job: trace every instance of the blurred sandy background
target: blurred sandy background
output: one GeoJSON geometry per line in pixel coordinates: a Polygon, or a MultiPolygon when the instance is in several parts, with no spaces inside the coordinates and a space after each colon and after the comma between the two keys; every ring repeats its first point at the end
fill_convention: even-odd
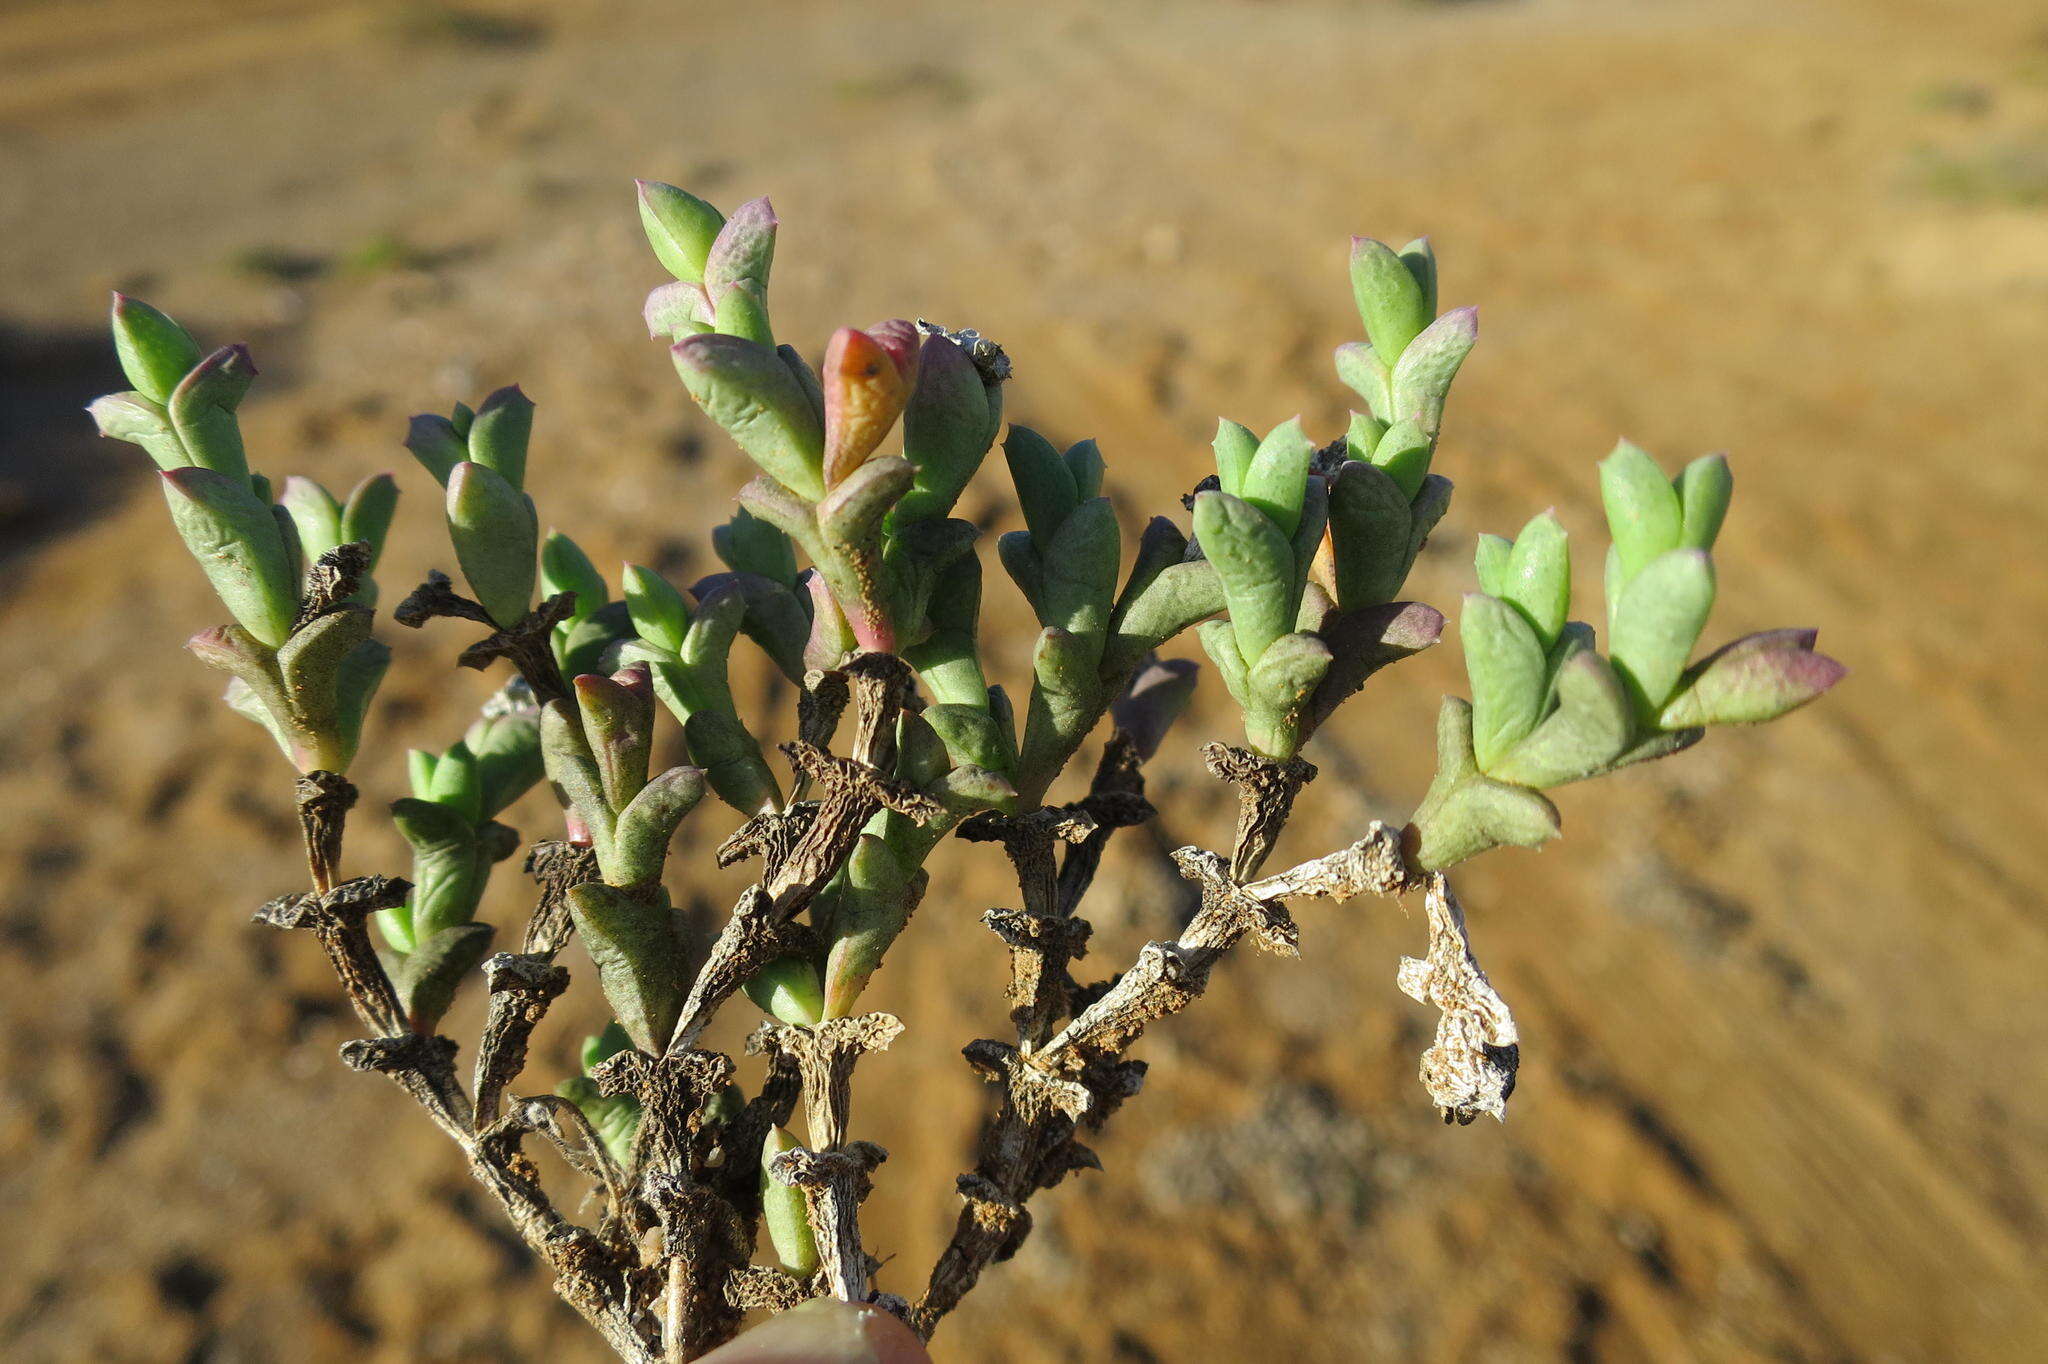
{"type": "MultiPolygon", "coordinates": [[[[243,415],[259,467],[347,483],[390,467],[408,491],[384,573],[390,600],[449,555],[425,477],[398,449],[406,418],[520,379],[541,404],[532,479],[543,513],[597,555],[701,572],[742,462],[695,414],[637,311],[658,272],[638,236],[629,177],[668,178],[726,204],[770,192],[784,223],[775,281],[778,332],[813,353],[833,326],[901,314],[981,327],[1017,359],[1010,414],[1063,440],[1098,436],[1130,525],[1198,477],[1217,413],[1264,428],[1298,411],[1332,433],[1346,405],[1327,352],[1357,332],[1343,273],[1346,234],[1435,235],[1448,305],[1480,303],[1483,340],[1458,385],[1440,465],[1460,491],[1414,583],[1425,600],[1454,602],[1477,529],[1510,530],[1546,504],[1598,544],[1592,463],[1624,432],[1668,463],[1725,447],[1739,471],[1714,635],[1808,623],[1855,672],[1823,707],[1563,797],[1568,837],[1545,854],[1496,853],[1461,876],[1482,958],[1520,1016],[1526,1061],[1508,1125],[1440,1129],[1413,1074],[1434,1016],[1395,993],[1394,962],[1424,942],[1419,915],[1374,902],[1304,913],[1305,962],[1233,959],[1204,1004],[1145,1040],[1152,1081],[1100,1145],[1109,1169],[1041,1197],[1038,1234],[942,1330],[941,1360],[2011,1360],[2042,1357],[2048,1148],[2043,509],[2048,509],[2048,11],[1958,0],[1499,0],[1495,3],[717,5],[618,0],[530,7],[247,0],[14,0],[0,7],[0,1166],[0,1354],[11,1360],[598,1360],[598,1343],[552,1296],[431,1129],[394,1089],[335,1063],[354,1026],[313,948],[248,926],[250,908],[300,880],[282,765],[178,644],[218,612],[165,525],[138,451],[93,439],[81,405],[120,384],[102,330],[107,288],[140,291],[214,342],[248,338],[264,374],[243,415]]],[[[974,919],[1015,889],[951,844],[918,920],[870,996],[911,1031],[866,1069],[856,1128],[892,1150],[868,1218],[888,1289],[914,1294],[947,1228],[984,1098],[955,1049],[1002,1026],[1003,949],[974,919]]],[[[1427,778],[1436,695],[1461,684],[1453,644],[1380,680],[1312,754],[1326,769],[1283,851],[1310,856],[1411,805],[1427,778]]],[[[446,669],[461,633],[389,631],[399,655],[359,777],[371,802],[400,793],[404,745],[443,746],[490,684],[446,669]]],[[[1134,837],[1097,884],[1098,975],[1168,928],[1177,885],[1134,837]]],[[[1156,768],[1167,841],[1225,842],[1231,811],[1184,743],[1156,768]]],[[[1022,610],[995,574],[988,636],[1011,684],[1023,678],[1022,610]]],[[[528,1082],[556,1074],[600,1006],[582,981],[528,1082]]],[[[396,837],[359,816],[354,869],[402,867],[396,837]]],[[[998,460],[964,506],[1008,518],[998,460]]],[[[492,914],[522,918],[525,887],[501,871],[492,914]]],[[[1212,693],[1182,740],[1230,732],[1212,693]]],[[[720,913],[733,883],[680,889],[720,913]]],[[[726,819],[707,805],[690,834],[701,848],[726,819]]]]}

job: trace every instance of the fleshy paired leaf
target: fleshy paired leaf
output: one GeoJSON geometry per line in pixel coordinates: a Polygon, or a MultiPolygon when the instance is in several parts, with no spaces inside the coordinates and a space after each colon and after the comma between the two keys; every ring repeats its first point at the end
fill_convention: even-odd
{"type": "Polygon", "coordinates": [[[1459,308],[1438,318],[1409,344],[1393,368],[1390,385],[1391,409],[1384,415],[1392,422],[1410,422],[1433,438],[1440,428],[1443,409],[1451,384],[1477,337],[1477,309],[1459,308]]]}
{"type": "Polygon", "coordinates": [[[1628,747],[1634,732],[1633,712],[1627,694],[1610,665],[1595,652],[1576,652],[1556,670],[1556,709],[1489,771],[1501,780],[1539,790],[1559,786],[1606,771],[1628,747]]]}
{"type": "Polygon", "coordinates": [[[392,802],[390,809],[395,826],[413,850],[413,890],[407,899],[409,935],[413,942],[473,921],[482,893],[488,864],[480,854],[476,824],[460,810],[448,804],[408,797],[392,802]]]}
{"type": "Polygon", "coordinates": [[[1652,560],[1682,545],[1683,515],[1679,494],[1649,454],[1624,439],[1599,466],[1601,493],[1612,542],[1619,561],[1619,577],[1610,581],[1610,601],[1652,560]]]}
{"type": "Polygon", "coordinates": [[[779,1263],[786,1272],[800,1280],[807,1280],[817,1272],[820,1261],[803,1191],[774,1177],[771,1168],[776,1158],[799,1147],[796,1139],[782,1128],[771,1128],[761,1150],[761,1196],[762,1220],[779,1263]]]}
{"type": "Polygon", "coordinates": [[[494,623],[504,629],[518,622],[532,607],[539,539],[537,516],[531,499],[490,468],[469,461],[455,466],[448,480],[446,502],[449,534],[467,583],[494,623]]]}
{"type": "Polygon", "coordinates": [[[88,410],[102,436],[141,446],[160,470],[189,467],[193,462],[172,428],[169,415],[160,404],[137,391],[106,395],[89,404],[88,410]]]}
{"type": "Polygon", "coordinates": [[[712,534],[714,550],[723,563],[736,572],[758,575],[791,588],[796,583],[797,567],[791,536],[741,506],[730,520],[714,528],[712,534]]]}
{"type": "Polygon", "coordinates": [[[629,884],[652,882],[660,877],[670,842],[682,819],[697,805],[705,791],[705,775],[696,767],[674,767],[650,779],[621,810],[615,828],[613,861],[620,879],[629,884]]]}
{"type": "Polygon", "coordinates": [[[578,705],[584,737],[596,764],[605,802],[615,812],[621,812],[647,782],[650,768],[655,697],[646,663],[630,665],[611,677],[586,674],[574,677],[572,685],[578,705]]]}
{"type": "Polygon", "coordinates": [[[1433,318],[1433,257],[1428,288],[1403,256],[1375,239],[1354,236],[1350,260],[1350,272],[1354,300],[1376,353],[1385,364],[1392,367],[1433,318]]]}
{"type": "Polygon", "coordinates": [[[1245,478],[1259,449],[1260,440],[1252,431],[1240,424],[1226,419],[1219,419],[1217,431],[1212,443],[1221,491],[1242,497],[1245,478]]]}
{"type": "Polygon", "coordinates": [[[338,544],[363,543],[369,545],[372,569],[378,564],[396,510],[398,489],[395,479],[388,473],[381,473],[364,479],[352,491],[342,510],[338,544]]]}
{"type": "Polygon", "coordinates": [[[1299,525],[1309,465],[1317,447],[1304,431],[1298,416],[1271,431],[1260,443],[1241,479],[1243,500],[1260,510],[1287,536],[1292,536],[1299,525]]]}
{"type": "Polygon", "coordinates": [[[1013,423],[1004,442],[1004,453],[1028,529],[1031,546],[1041,558],[1049,553],[1056,532],[1081,501],[1067,465],[1052,445],[1034,431],[1013,423]]]}
{"type": "Polygon", "coordinates": [[[984,381],[965,348],[940,334],[924,337],[917,367],[916,382],[903,413],[903,452],[917,470],[914,485],[890,515],[891,528],[904,523],[947,516],[991,448],[999,420],[1000,389],[984,381]]]}
{"type": "Polygon", "coordinates": [[[823,417],[799,378],[775,349],[738,337],[708,333],[686,339],[671,348],[675,367],[692,397],[766,473],[802,497],[814,501],[823,496],[823,417]]]}
{"type": "Polygon", "coordinates": [[[1408,572],[1413,518],[1409,500],[1389,474],[1370,463],[1348,459],[1337,471],[1329,489],[1330,544],[1336,603],[1347,610],[1391,601],[1400,591],[1408,572]]]}
{"type": "Polygon", "coordinates": [[[739,205],[719,230],[705,257],[703,283],[714,300],[724,286],[737,282],[747,283],[764,296],[768,287],[775,247],[778,222],[768,199],[762,196],[739,205]]]}
{"type": "Polygon", "coordinates": [[[466,438],[469,460],[493,470],[513,488],[522,490],[533,421],[534,405],[516,384],[493,391],[476,410],[466,438]]]}
{"type": "Polygon", "coordinates": [[[850,1017],[858,999],[891,944],[901,932],[922,889],[925,874],[912,857],[905,857],[875,834],[863,833],[834,886],[830,945],[823,974],[823,1011],[825,1018],[850,1017]]]}
{"type": "Polygon", "coordinates": [[[713,311],[713,330],[770,346],[776,345],[764,293],[748,281],[736,281],[722,286],[716,296],[713,311]]]}
{"type": "Polygon", "coordinates": [[[1393,421],[1392,371],[1387,363],[1381,360],[1369,342],[1350,342],[1338,346],[1333,354],[1338,378],[1362,397],[1372,413],[1382,421],[1393,421]]]}
{"type": "MultiPolygon", "coordinates": [[[[1410,500],[1419,493],[1430,469],[1435,443],[1431,434],[1412,421],[1404,420],[1390,425],[1378,437],[1371,449],[1370,462],[1387,474],[1410,500]]],[[[1354,421],[1370,419],[1354,413],[1354,421]]]]}
{"type": "Polygon", "coordinates": [[[415,458],[439,483],[445,487],[455,467],[469,458],[465,437],[450,419],[436,414],[420,414],[411,418],[405,445],[415,458]]]}
{"type": "Polygon", "coordinates": [[[1528,521],[1516,539],[1499,576],[1499,590],[1493,593],[1518,609],[1534,630],[1542,647],[1547,651],[1554,645],[1569,616],[1571,583],[1568,538],[1554,515],[1547,511],[1528,521]]]}
{"type": "Polygon", "coordinates": [[[1042,587],[1038,602],[1041,625],[1057,626],[1075,636],[1099,660],[1116,588],[1121,551],[1120,529],[1108,498],[1095,497],[1077,507],[1058,529],[1044,558],[1042,587]]]}
{"type": "Polygon", "coordinates": [[[574,923],[593,960],[606,1001],[636,1048],[657,1055],[667,1046],[683,1001],[685,960],[682,935],[666,895],[658,886],[633,894],[598,882],[573,887],[566,895],[574,923]]]}
{"type": "Polygon", "coordinates": [[[418,942],[400,961],[392,979],[411,1024],[417,1030],[430,1033],[448,1009],[461,982],[475,972],[489,950],[494,934],[492,925],[472,922],[446,928],[418,942]]]}
{"type": "Polygon", "coordinates": [[[255,496],[247,480],[206,468],[188,467],[159,473],[174,525],[225,606],[250,635],[276,649],[287,638],[298,607],[298,580],[285,542],[270,508],[255,496]]]}
{"type": "Polygon", "coordinates": [[[537,711],[529,709],[482,717],[470,726],[460,746],[474,758],[480,817],[488,819],[503,811],[535,784],[543,774],[537,711]]]}
{"type": "Polygon", "coordinates": [[[118,361],[129,382],[138,392],[155,404],[166,404],[182,379],[201,361],[203,352],[187,331],[172,318],[145,302],[117,292],[113,294],[111,325],[118,361]]]}
{"type": "Polygon", "coordinates": [[[249,470],[236,411],[257,372],[246,346],[234,345],[216,350],[199,362],[177,385],[164,403],[171,425],[192,464],[246,482],[249,470]]]}
{"type": "Polygon", "coordinates": [[[812,621],[804,599],[778,581],[752,573],[736,572],[711,575],[696,583],[691,591],[702,601],[718,591],[737,591],[746,606],[739,627],[792,682],[801,683],[806,671],[803,654],[812,621]]]}
{"type": "Polygon", "coordinates": [[[1548,671],[1544,649],[1529,623],[1514,607],[1494,597],[1476,593],[1465,595],[1460,622],[1467,671],[1472,685],[1472,726],[1474,753],[1480,770],[1491,773],[1500,760],[1537,725],[1547,693],[1548,671]]]}
{"type": "Polygon", "coordinates": [[[541,596],[548,597],[567,590],[576,594],[570,621],[585,619],[608,603],[609,593],[603,577],[588,556],[574,540],[558,530],[551,530],[541,544],[539,567],[541,596]]]}
{"type": "Polygon", "coordinates": [[[658,286],[650,291],[643,302],[642,317],[651,339],[666,339],[673,342],[716,329],[713,324],[717,312],[700,284],[679,280],[658,286]]]}
{"type": "Polygon", "coordinates": [[[1392,602],[1333,612],[1320,623],[1317,632],[1331,651],[1332,661],[1313,697],[1307,729],[1319,728],[1342,702],[1355,694],[1375,672],[1438,643],[1446,620],[1435,608],[1416,602],[1392,602]]]}
{"type": "Polygon", "coordinates": [[[690,611],[681,593],[659,573],[638,565],[628,564],[622,570],[621,587],[635,630],[639,637],[672,654],[680,650],[690,622],[690,611]]]}
{"type": "Polygon", "coordinates": [[[1111,641],[1104,654],[1104,671],[1109,674],[1121,674],[1170,638],[1227,608],[1223,580],[1213,564],[1206,559],[1172,564],[1160,570],[1143,587],[1120,601],[1112,625],[1111,641]]]}
{"type": "Polygon", "coordinates": [[[648,241],[663,268],[681,282],[696,284],[703,281],[707,257],[726,220],[712,205],[670,184],[636,179],[639,216],[648,241]]]}
{"type": "Polygon", "coordinates": [[[770,962],[742,988],[749,998],[764,1012],[780,1021],[801,1026],[813,1026],[823,1019],[824,995],[818,971],[809,961],[799,956],[785,956],[770,962]]]}
{"type": "Polygon", "coordinates": [[[1656,716],[1672,696],[1712,608],[1715,596],[1715,576],[1711,558],[1702,550],[1676,548],[1654,558],[1629,580],[1614,605],[1610,652],[1613,663],[1634,696],[1641,715],[1656,716]]]}
{"type": "Polygon", "coordinates": [[[1733,480],[1725,455],[1710,454],[1691,461],[1682,472],[1676,486],[1681,506],[1680,544],[1685,547],[1711,552],[1732,498],[1733,480]]]}
{"type": "Polygon", "coordinates": [[[285,478],[277,500],[292,519],[303,556],[309,560],[314,560],[341,544],[342,507],[325,488],[312,479],[296,475],[285,478]]]}
{"type": "Polygon", "coordinates": [[[1255,662],[1272,641],[1292,631],[1297,601],[1289,592],[1295,570],[1294,556],[1288,540],[1269,518],[1245,501],[1219,491],[1198,494],[1194,510],[1194,526],[1204,554],[1220,578],[1236,640],[1247,663],[1255,662]]]}
{"type": "Polygon", "coordinates": [[[1473,708],[1460,697],[1446,696],[1438,716],[1438,767],[1436,780],[1413,821],[1416,837],[1415,864],[1425,870],[1439,871],[1496,846],[1537,847],[1558,835],[1560,827],[1557,809],[1537,791],[1489,778],[1478,770],[1473,745],[1473,708]]]}
{"type": "Polygon", "coordinates": [[[1811,630],[1785,629],[1750,635],[1721,648],[1688,671],[1676,696],[1659,712],[1658,725],[1668,731],[1695,726],[1758,723],[1774,719],[1820,696],[1847,674],[1844,665],[1811,649],[1817,633],[1811,630]]]}

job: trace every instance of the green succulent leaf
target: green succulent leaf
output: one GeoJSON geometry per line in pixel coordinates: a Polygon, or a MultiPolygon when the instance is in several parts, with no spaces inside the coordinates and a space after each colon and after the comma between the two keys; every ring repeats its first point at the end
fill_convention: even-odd
{"type": "Polygon", "coordinates": [[[493,470],[515,489],[522,489],[533,422],[534,405],[516,384],[493,391],[477,409],[467,434],[468,460],[493,470]]]}
{"type": "Polygon", "coordinates": [[[1603,772],[1626,750],[1634,733],[1633,712],[1625,690],[1609,664],[1594,652],[1576,652],[1556,670],[1557,708],[1490,771],[1501,780],[1537,789],[1556,787],[1603,772]]]}
{"type": "Polygon", "coordinates": [[[253,637],[274,649],[285,642],[298,607],[298,580],[287,546],[269,506],[257,498],[246,479],[199,466],[162,471],[160,476],[174,525],[227,609],[253,637]]]}
{"type": "Polygon", "coordinates": [[[694,399],[767,474],[801,497],[814,502],[824,495],[822,397],[815,402],[797,375],[774,348],[740,337],[708,333],[685,339],[671,348],[676,370],[694,399]]]}
{"type": "Polygon", "coordinates": [[[1641,715],[1654,717],[1671,698],[1714,604],[1715,576],[1711,559],[1703,550],[1673,549],[1653,559],[1627,583],[1614,607],[1610,653],[1616,668],[1635,696],[1641,715]]]}
{"type": "Polygon", "coordinates": [[[1468,306],[1440,316],[1410,343],[1394,366],[1390,386],[1391,408],[1386,415],[1391,422],[1410,422],[1433,437],[1440,429],[1443,409],[1451,384],[1477,337],[1477,310],[1468,306]]]}
{"type": "Polygon", "coordinates": [[[1619,559],[1619,578],[1610,580],[1610,594],[1620,591],[1654,558],[1681,546],[1683,517],[1679,494],[1650,455],[1624,439],[1600,465],[1600,486],[1611,537],[1619,559]]]}
{"type": "Polygon", "coordinates": [[[1429,323],[1433,315],[1424,283],[1401,256],[1377,239],[1353,237],[1350,272],[1355,302],[1376,353],[1385,364],[1393,367],[1410,345],[1429,323]]]}
{"type": "Polygon", "coordinates": [[[446,502],[449,533],[466,581],[493,622],[503,629],[515,624],[531,610],[535,582],[539,532],[533,501],[495,471],[477,463],[457,464],[448,479],[446,502]]]}
{"type": "Polygon", "coordinates": [[[1708,454],[1688,463],[1676,486],[1681,507],[1680,545],[1708,552],[1712,549],[1726,515],[1733,491],[1732,473],[1724,454],[1708,454]]]}
{"type": "Polygon", "coordinates": [[[1479,769],[1491,773],[1502,758],[1536,726],[1548,689],[1548,671],[1544,648],[1525,618],[1513,606],[1489,595],[1466,594],[1460,621],[1467,671],[1472,685],[1473,743],[1479,769]]]}
{"type": "Polygon", "coordinates": [[[180,382],[202,359],[203,352],[187,331],[172,318],[145,302],[116,292],[113,296],[111,324],[116,351],[123,372],[137,391],[156,404],[166,403],[180,382]]]}
{"type": "Polygon", "coordinates": [[[1272,641],[1292,631],[1298,601],[1289,594],[1295,571],[1293,548],[1279,528],[1261,510],[1224,492],[1204,492],[1195,499],[1194,526],[1203,551],[1220,578],[1237,642],[1247,664],[1255,662],[1272,641]]]}
{"type": "Polygon", "coordinates": [[[1547,511],[1529,520],[1513,544],[1497,594],[1521,611],[1546,651],[1555,643],[1569,615],[1571,586],[1568,537],[1554,515],[1547,511]]]}
{"type": "Polygon", "coordinates": [[[1262,440],[1242,478],[1242,499],[1263,512],[1285,535],[1292,536],[1299,524],[1309,465],[1316,449],[1297,416],[1273,430],[1262,440]]]}
{"type": "Polygon", "coordinates": [[[684,993],[684,954],[682,936],[666,895],[658,888],[632,893],[601,883],[588,883],[573,888],[566,894],[573,922],[595,964],[603,994],[634,1046],[653,1055],[664,1050],[680,1011],[684,993]]]}
{"type": "Polygon", "coordinates": [[[636,182],[641,223],[651,247],[663,268],[680,281],[696,284],[703,280],[706,261],[713,243],[726,222],[724,216],[710,204],[674,186],[659,182],[640,180],[636,182]]]}

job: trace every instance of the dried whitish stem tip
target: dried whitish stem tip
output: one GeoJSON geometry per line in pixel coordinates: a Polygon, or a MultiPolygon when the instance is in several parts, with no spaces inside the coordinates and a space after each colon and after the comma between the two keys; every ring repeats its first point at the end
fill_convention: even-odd
{"type": "Polygon", "coordinates": [[[1417,1001],[1434,1005],[1442,1011],[1433,1045],[1422,1054],[1421,1080],[1447,1123],[1468,1124],[1484,1113],[1504,1122],[1505,1105],[1514,1088],[1519,1061],[1518,1037],[1510,1011],[1473,957],[1462,909],[1442,873],[1430,876],[1425,893],[1430,940],[1426,959],[1403,958],[1396,978],[1402,991],[1417,1001]]]}

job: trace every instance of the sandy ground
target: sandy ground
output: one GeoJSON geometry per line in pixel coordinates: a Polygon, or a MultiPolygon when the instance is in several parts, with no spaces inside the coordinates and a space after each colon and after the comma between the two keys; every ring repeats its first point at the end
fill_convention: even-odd
{"type": "MultiPolygon", "coordinates": [[[[215,339],[252,340],[265,375],[244,413],[260,466],[346,482],[394,467],[410,498],[384,577],[399,589],[449,557],[420,474],[397,447],[406,417],[519,378],[542,405],[533,481],[544,513],[597,553],[697,572],[742,463],[696,416],[636,316],[654,274],[630,210],[629,176],[673,179],[727,203],[768,191],[782,217],[777,330],[813,349],[834,325],[912,314],[982,327],[1018,359],[1011,414],[1065,439],[1097,435],[1134,525],[1196,476],[1214,415],[1335,427],[1345,402],[1324,357],[1355,330],[1342,273],[1346,234],[1435,235],[1449,304],[1482,304],[1484,338],[1460,382],[1442,459],[1460,494],[1417,578],[1427,600],[1454,601],[1476,530],[1507,530],[1544,505],[1594,535],[1593,461],[1624,431],[1670,462],[1725,447],[1739,470],[1716,633],[1810,622],[1855,674],[1823,708],[1564,797],[1568,838],[1545,854],[1497,853],[1460,878],[1489,971],[1519,1012],[1526,1060],[1509,1124],[1440,1129],[1413,1075],[1430,1019],[1393,990],[1395,959],[1422,944],[1420,916],[1372,902],[1305,916],[1305,961],[1233,960],[1201,1007],[1144,1042],[1152,1083],[1100,1146],[1109,1169],[1044,1196],[1039,1233],[944,1329],[942,1360],[2019,1360],[2041,1350],[2048,1157],[2048,964],[2042,440],[2048,331],[2048,37],[2024,7],[1915,0],[1625,3],[715,6],[628,0],[482,13],[288,0],[16,0],[0,12],[0,860],[0,1349],[13,1360],[597,1360],[598,1350],[399,1095],[334,1063],[353,1026],[311,949],[247,926],[253,904],[298,882],[281,765],[176,645],[215,614],[128,448],[94,441],[77,408],[117,382],[99,327],[107,287],[137,288],[215,339]]],[[[856,1126],[892,1150],[869,1220],[887,1288],[914,1292],[946,1230],[983,1099],[954,1050],[1001,1025],[1002,948],[973,922],[1004,888],[960,846],[872,996],[911,1030],[868,1069],[856,1126]]],[[[1307,856],[1410,804],[1428,776],[1430,715],[1458,672],[1448,649],[1381,680],[1313,754],[1327,770],[1287,847],[1307,856]]],[[[365,789],[396,795],[404,744],[444,745],[488,683],[446,671],[453,629],[399,636],[365,789]]],[[[1172,883],[1136,838],[1098,884],[1099,970],[1165,929],[1172,883]]],[[[1162,840],[1223,842],[1230,810],[1187,750],[1161,761],[1162,840]]],[[[586,986],[562,1006],[542,1066],[559,1066],[600,1005],[586,986]]],[[[1021,677],[1021,609],[994,587],[998,666],[1021,677]]],[[[356,864],[396,870],[396,839],[364,820],[356,864]]],[[[1001,478],[983,478],[968,509],[1005,519],[1001,478]]],[[[1188,734],[1228,732],[1212,694],[1188,734]]],[[[492,914],[513,921],[519,889],[503,876],[492,914]]]]}

